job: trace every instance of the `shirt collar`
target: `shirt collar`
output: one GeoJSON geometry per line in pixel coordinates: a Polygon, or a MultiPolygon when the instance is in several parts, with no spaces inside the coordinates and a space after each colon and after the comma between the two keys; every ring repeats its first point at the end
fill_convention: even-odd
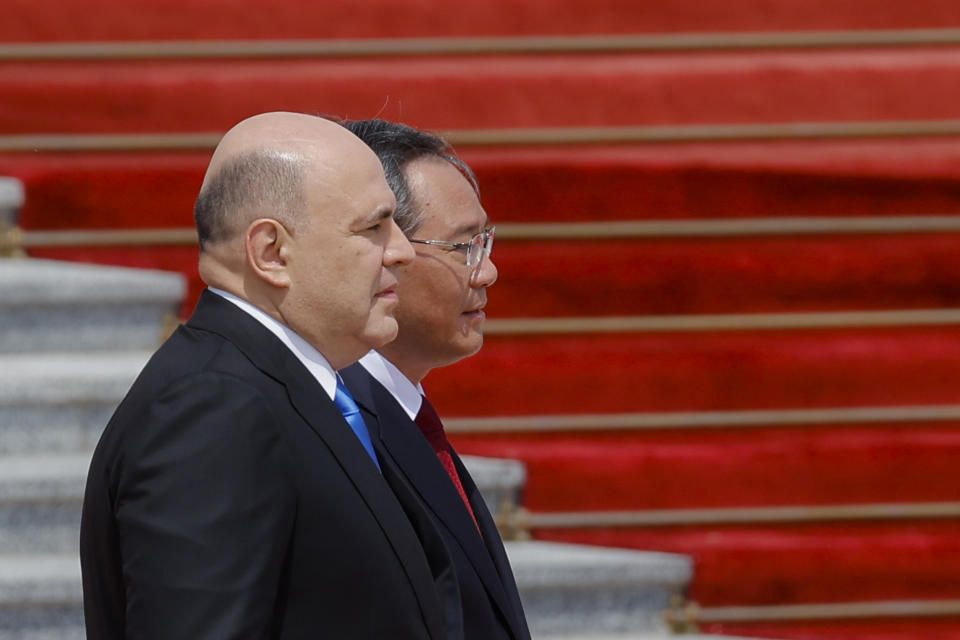
{"type": "Polygon", "coordinates": [[[251,303],[235,295],[223,290],[208,286],[208,290],[231,302],[251,316],[280,339],[283,343],[308,370],[318,382],[329,397],[333,399],[336,393],[337,375],[333,368],[322,354],[294,331],[251,303]]]}
{"type": "Polygon", "coordinates": [[[419,384],[415,385],[391,362],[375,350],[371,350],[359,360],[360,365],[389,391],[412,420],[416,418],[422,403],[423,387],[419,384]]]}

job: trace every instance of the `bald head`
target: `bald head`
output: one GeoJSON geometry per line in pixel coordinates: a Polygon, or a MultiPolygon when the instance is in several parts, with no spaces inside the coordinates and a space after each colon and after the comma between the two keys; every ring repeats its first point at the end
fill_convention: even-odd
{"type": "Polygon", "coordinates": [[[392,314],[397,302],[395,268],[413,259],[414,251],[392,218],[397,203],[386,181],[380,161],[369,147],[340,125],[318,117],[291,113],[269,113],[246,119],[228,132],[214,152],[195,209],[202,246],[198,271],[205,284],[232,293],[266,312],[316,348],[335,369],[347,366],[369,350],[395,338],[398,328],[392,314]]]}
{"type": "Polygon", "coordinates": [[[275,219],[294,232],[302,222],[304,205],[304,178],[309,173],[314,184],[334,182],[336,170],[345,154],[356,153],[357,140],[334,123],[319,117],[295,113],[275,112],[257,115],[242,121],[225,134],[211,158],[194,211],[201,249],[239,237],[252,220],[263,217],[275,219]]]}

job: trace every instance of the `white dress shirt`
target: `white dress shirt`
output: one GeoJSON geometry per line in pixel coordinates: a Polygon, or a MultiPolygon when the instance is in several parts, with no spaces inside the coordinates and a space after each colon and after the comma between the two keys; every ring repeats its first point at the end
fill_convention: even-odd
{"type": "Polygon", "coordinates": [[[415,385],[392,363],[375,350],[371,350],[359,360],[360,365],[389,391],[409,416],[411,420],[415,420],[422,403],[423,389],[421,384],[415,385]]]}
{"type": "Polygon", "coordinates": [[[323,355],[305,340],[292,330],[262,310],[245,300],[228,292],[209,286],[208,290],[226,299],[247,313],[278,337],[315,378],[332,401],[336,394],[337,381],[338,375],[323,355]]]}

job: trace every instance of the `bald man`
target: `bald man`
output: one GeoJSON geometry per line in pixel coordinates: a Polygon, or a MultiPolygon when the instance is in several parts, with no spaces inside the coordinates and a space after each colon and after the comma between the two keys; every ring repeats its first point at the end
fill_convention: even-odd
{"type": "Polygon", "coordinates": [[[371,446],[371,436],[335,371],[396,337],[396,268],[412,260],[413,250],[392,219],[395,201],[376,156],[347,130],[325,119],[300,114],[270,113],[244,120],[225,135],[212,157],[194,210],[201,247],[199,273],[208,286],[188,323],[178,329],[151,359],[108,424],[91,462],[84,503],[80,540],[87,639],[421,639],[460,638],[459,599],[451,562],[416,497],[371,446]]]}

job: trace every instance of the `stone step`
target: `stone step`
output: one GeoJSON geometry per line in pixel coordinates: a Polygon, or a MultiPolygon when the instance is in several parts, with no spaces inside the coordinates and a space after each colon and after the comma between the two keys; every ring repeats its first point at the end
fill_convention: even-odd
{"type": "Polygon", "coordinates": [[[114,409],[151,355],[149,351],[81,352],[0,353],[0,455],[22,456],[40,452],[58,455],[91,451],[114,409]]]}
{"type": "MultiPolygon", "coordinates": [[[[67,553],[76,551],[83,494],[92,449],[81,453],[10,455],[0,457],[0,553],[67,553]]],[[[493,514],[520,502],[525,479],[524,464],[515,461],[467,456],[464,460],[483,495],[488,507],[493,514]]]]}
{"type": "Polygon", "coordinates": [[[30,629],[10,630],[5,631],[4,640],[86,640],[85,630],[82,626],[74,624],[66,626],[34,628],[30,629]]]}
{"type": "Polygon", "coordinates": [[[0,353],[29,353],[61,351],[152,349],[158,345],[163,335],[165,318],[176,313],[186,290],[185,278],[178,274],[149,270],[142,270],[33,259],[0,260],[0,315],[3,319],[0,334],[0,353]]]}
{"type": "Polygon", "coordinates": [[[0,458],[0,498],[7,500],[61,502],[81,499],[85,480],[90,460],[90,454],[77,454],[21,456],[7,456],[0,458]]]}
{"type": "MultiPolygon", "coordinates": [[[[650,553],[541,542],[512,542],[507,545],[533,636],[542,640],[573,640],[584,638],[611,640],[664,638],[668,632],[661,615],[668,605],[671,597],[682,593],[691,575],[691,563],[686,557],[674,554],[650,553]]],[[[0,620],[0,637],[26,640],[82,638],[82,611],[79,564],[75,554],[37,554],[33,555],[0,555],[0,609],[6,613],[0,620]]]]}
{"type": "Polygon", "coordinates": [[[675,554],[647,552],[535,541],[506,543],[507,549],[533,636],[568,637],[634,633],[667,633],[668,629],[661,613],[668,608],[672,598],[683,595],[692,575],[692,562],[688,557],[675,554]]]}
{"type": "Polygon", "coordinates": [[[79,561],[76,554],[48,555],[0,555],[0,610],[3,614],[0,618],[0,637],[11,640],[76,640],[84,639],[79,561]]]}
{"type": "Polygon", "coordinates": [[[9,456],[0,458],[0,554],[33,553],[76,553],[78,541],[81,508],[86,474],[89,464],[90,454],[9,456]]]}

